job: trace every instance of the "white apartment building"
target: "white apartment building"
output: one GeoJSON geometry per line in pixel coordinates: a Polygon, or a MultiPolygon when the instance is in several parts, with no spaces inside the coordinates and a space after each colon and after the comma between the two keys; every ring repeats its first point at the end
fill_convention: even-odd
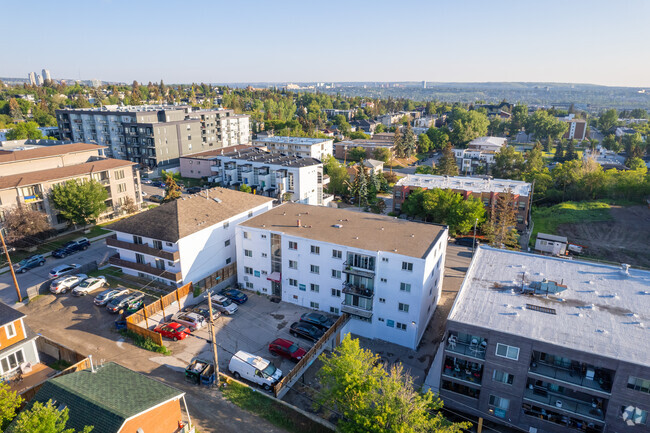
{"type": "Polygon", "coordinates": [[[116,254],[108,259],[111,264],[121,268],[124,273],[158,281],[173,286],[180,286],[189,282],[195,283],[228,266],[233,265],[236,259],[235,246],[235,225],[268,211],[272,206],[271,198],[220,188],[214,188],[198,194],[176,200],[114,223],[107,227],[115,232],[114,236],[107,238],[107,245],[115,249],[116,254]]]}
{"type": "Polygon", "coordinates": [[[318,159],[322,161],[325,157],[333,155],[333,139],[327,139],[298,137],[277,136],[261,137],[253,140],[253,146],[265,147],[272,152],[279,152],[288,155],[307,157],[318,159]]]}
{"type": "Polygon", "coordinates": [[[474,173],[477,167],[482,166],[486,167],[493,164],[495,155],[502,147],[507,145],[507,139],[499,137],[480,137],[469,142],[467,149],[460,149],[454,148],[453,150],[462,174],[468,175],[474,173]]]}
{"type": "MultiPolygon", "coordinates": [[[[334,197],[323,193],[324,180],[322,163],[319,159],[289,156],[276,152],[270,152],[254,147],[250,147],[221,155],[214,155],[205,157],[211,162],[210,170],[213,174],[209,179],[214,182],[220,182],[221,186],[238,188],[243,184],[250,186],[257,194],[312,205],[327,205],[334,197]]],[[[188,165],[181,162],[181,175],[185,177],[188,165]]],[[[196,155],[191,155],[190,159],[196,159],[196,155]]]]}
{"type": "Polygon", "coordinates": [[[419,343],[430,319],[433,315],[441,292],[448,230],[446,226],[410,222],[394,218],[339,209],[287,203],[238,225],[236,233],[238,280],[245,288],[281,298],[281,300],[336,315],[347,313],[352,317],[347,327],[350,332],[367,338],[380,339],[415,349],[419,343]]]}

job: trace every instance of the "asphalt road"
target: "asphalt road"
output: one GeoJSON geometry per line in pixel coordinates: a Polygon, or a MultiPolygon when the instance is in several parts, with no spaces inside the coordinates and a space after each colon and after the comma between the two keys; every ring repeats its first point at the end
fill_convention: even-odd
{"type": "MultiPolygon", "coordinates": [[[[58,259],[53,257],[47,257],[45,265],[41,267],[37,267],[29,270],[23,274],[16,274],[19,286],[23,297],[26,297],[26,289],[32,286],[40,284],[49,279],[49,273],[52,268],[57,265],[70,263],[85,264],[94,261],[101,262],[106,261],[110,254],[110,250],[106,245],[104,239],[93,242],[89,248],[85,251],[81,251],[62,259],[58,259]]],[[[10,271],[0,275],[0,300],[9,305],[13,305],[17,300],[17,296],[10,271]]]]}

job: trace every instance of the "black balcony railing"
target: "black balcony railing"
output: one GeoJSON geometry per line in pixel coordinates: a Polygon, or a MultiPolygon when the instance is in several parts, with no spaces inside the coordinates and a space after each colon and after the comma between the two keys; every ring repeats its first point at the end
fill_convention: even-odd
{"type": "Polygon", "coordinates": [[[374,291],[373,289],[357,286],[349,283],[343,282],[343,293],[361,296],[367,298],[374,298],[374,291]]]}

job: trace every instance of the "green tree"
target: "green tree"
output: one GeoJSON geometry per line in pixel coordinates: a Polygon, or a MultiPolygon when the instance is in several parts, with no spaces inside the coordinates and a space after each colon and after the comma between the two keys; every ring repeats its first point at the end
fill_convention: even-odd
{"type": "Polygon", "coordinates": [[[598,121],[598,125],[600,129],[603,133],[610,129],[618,123],[618,114],[616,109],[609,109],[600,114],[598,121]]]}
{"type": "Polygon", "coordinates": [[[16,413],[22,403],[22,399],[14,390],[13,392],[7,383],[0,383],[0,431],[4,431],[6,427],[16,415],[16,413]]]}
{"type": "Polygon", "coordinates": [[[602,145],[605,149],[618,153],[623,149],[623,147],[614,134],[610,134],[606,136],[605,136],[603,140],[602,145]]]}
{"type": "Polygon", "coordinates": [[[519,249],[518,238],[518,234],[516,229],[517,219],[517,204],[511,190],[509,190],[505,193],[499,194],[496,204],[490,215],[488,222],[483,226],[483,230],[488,238],[490,245],[499,248],[519,249]]]}
{"type": "Polygon", "coordinates": [[[536,142],[532,149],[526,153],[524,168],[525,176],[534,174],[534,173],[542,171],[544,167],[543,150],[542,146],[540,142],[536,142]]]}
{"type": "Polygon", "coordinates": [[[450,139],[449,140],[448,130],[440,128],[431,127],[427,131],[427,135],[431,141],[433,147],[429,150],[439,150],[443,149],[449,143],[450,139]]]}
{"type": "Polygon", "coordinates": [[[105,201],[109,198],[108,193],[104,187],[97,181],[93,179],[82,181],[75,179],[61,184],[57,184],[51,189],[50,196],[50,200],[55,208],[59,210],[61,215],[72,224],[77,225],[85,225],[95,222],[99,215],[105,211],[107,207],[105,201]]]}
{"type": "Polygon", "coordinates": [[[165,173],[165,186],[166,184],[165,195],[163,201],[165,203],[175,200],[181,197],[182,193],[180,188],[176,182],[174,175],[169,173],[165,173]]]}
{"type": "Polygon", "coordinates": [[[558,162],[564,162],[565,160],[565,140],[561,139],[562,140],[559,140],[556,146],[556,151],[554,155],[554,160],[558,162]]]}
{"type": "Polygon", "coordinates": [[[524,168],[524,159],[522,154],[514,149],[514,147],[505,145],[495,155],[494,160],[494,164],[492,168],[493,177],[507,179],[521,179],[522,172],[524,168]]]}
{"type": "Polygon", "coordinates": [[[436,166],[436,174],[443,175],[454,176],[458,175],[459,171],[455,155],[452,148],[451,144],[448,143],[443,150],[442,155],[438,162],[436,166]]]}
{"type": "Polygon", "coordinates": [[[564,156],[564,161],[568,161],[573,160],[578,158],[578,154],[576,151],[576,140],[572,139],[568,142],[564,156]]]}
{"type": "Polygon", "coordinates": [[[527,125],[528,117],[528,107],[525,105],[517,105],[513,108],[509,126],[511,135],[514,135],[527,125]]]}
{"type": "Polygon", "coordinates": [[[397,157],[401,158],[403,154],[403,142],[401,133],[399,128],[397,128],[394,132],[393,142],[394,146],[394,150],[397,157]]]}
{"type": "Polygon", "coordinates": [[[384,125],[380,123],[376,125],[374,132],[375,134],[379,133],[382,133],[386,131],[386,129],[384,125]]]}
{"type": "Polygon", "coordinates": [[[367,158],[366,150],[362,147],[358,146],[359,147],[352,148],[349,152],[349,154],[350,160],[355,161],[361,161],[367,158]]]}
{"type": "Polygon", "coordinates": [[[418,151],[422,153],[429,153],[432,148],[432,143],[427,134],[423,133],[419,134],[417,148],[418,146],[418,151]]]}
{"type": "Polygon", "coordinates": [[[420,165],[416,167],[415,173],[418,174],[435,174],[435,170],[434,167],[426,165],[420,165]]]}
{"type": "Polygon", "coordinates": [[[243,184],[240,185],[239,190],[239,191],[247,193],[251,193],[252,192],[252,188],[248,185],[243,183],[243,184]]]}
{"type": "Polygon", "coordinates": [[[352,132],[348,135],[350,139],[368,139],[371,137],[362,131],[354,131],[356,132],[352,132]]]}
{"type": "MultiPolygon", "coordinates": [[[[35,402],[29,410],[25,410],[20,413],[9,427],[6,433],[76,433],[76,429],[65,427],[69,419],[69,408],[65,407],[62,411],[49,400],[47,403],[35,402]]],[[[93,430],[93,426],[86,426],[79,432],[88,433],[93,430]]]]}
{"type": "Polygon", "coordinates": [[[553,141],[559,139],[566,131],[568,127],[567,123],[558,119],[545,110],[538,110],[531,116],[529,116],[526,127],[526,131],[533,134],[538,140],[545,140],[546,151],[550,151],[553,141]]]}
{"type": "Polygon", "coordinates": [[[625,150],[627,156],[627,160],[630,160],[634,158],[640,158],[644,156],[645,152],[645,144],[642,137],[640,133],[636,132],[638,133],[624,135],[622,139],[622,144],[625,150]]]}
{"type": "Polygon", "coordinates": [[[647,169],[647,167],[645,163],[641,158],[637,157],[632,157],[634,158],[629,158],[626,162],[626,166],[633,170],[642,170],[647,169]]]}
{"type": "Polygon", "coordinates": [[[452,110],[451,135],[450,134],[451,141],[454,146],[464,146],[472,140],[487,134],[489,123],[487,116],[483,113],[475,110],[469,111],[457,107],[452,110]]]}
{"type": "Polygon", "coordinates": [[[345,195],[348,191],[347,183],[349,179],[348,173],[345,167],[336,160],[333,156],[329,155],[327,159],[324,160],[324,173],[330,177],[330,181],[327,187],[327,193],[335,195],[345,195]]]}
{"type": "Polygon", "coordinates": [[[27,122],[23,122],[16,124],[16,126],[8,131],[6,135],[8,140],[38,139],[43,138],[42,132],[37,128],[39,127],[38,123],[31,121],[27,122]]]}
{"type": "Polygon", "coordinates": [[[378,147],[374,149],[373,154],[374,159],[385,162],[386,163],[390,161],[392,153],[391,152],[388,148],[382,147],[378,147]]]}
{"type": "Polygon", "coordinates": [[[485,208],[480,199],[470,196],[465,200],[461,194],[448,190],[433,189],[425,191],[422,195],[422,209],[425,220],[448,225],[450,234],[467,233],[474,225],[475,221],[482,223],[485,218],[485,208]]]}
{"type": "Polygon", "coordinates": [[[401,365],[394,366],[388,371],[378,362],[379,358],[369,350],[361,348],[357,339],[352,339],[348,333],[337,349],[330,355],[321,355],[323,366],[317,375],[322,386],[317,403],[326,406],[333,407],[342,414],[342,418],[338,423],[338,429],[343,433],[421,433],[427,432],[448,433],[458,433],[462,430],[470,427],[470,423],[452,423],[446,420],[440,412],[443,404],[430,390],[423,394],[415,389],[412,377],[405,373],[401,365]]]}
{"type": "Polygon", "coordinates": [[[409,123],[407,123],[404,129],[402,136],[402,148],[404,157],[409,158],[416,153],[416,141],[415,136],[409,123]]]}

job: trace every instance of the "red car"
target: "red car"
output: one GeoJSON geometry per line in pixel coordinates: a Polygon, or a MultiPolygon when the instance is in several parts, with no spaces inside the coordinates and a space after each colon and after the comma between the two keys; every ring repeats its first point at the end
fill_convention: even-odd
{"type": "Polygon", "coordinates": [[[278,338],[269,344],[269,350],[273,355],[278,355],[296,362],[300,361],[306,354],[307,352],[292,341],[280,338],[278,338]]]}
{"type": "Polygon", "coordinates": [[[154,331],[160,333],[164,337],[169,338],[175,341],[184,339],[189,335],[190,331],[187,327],[175,322],[171,322],[169,323],[161,324],[154,329],[154,331]]]}

